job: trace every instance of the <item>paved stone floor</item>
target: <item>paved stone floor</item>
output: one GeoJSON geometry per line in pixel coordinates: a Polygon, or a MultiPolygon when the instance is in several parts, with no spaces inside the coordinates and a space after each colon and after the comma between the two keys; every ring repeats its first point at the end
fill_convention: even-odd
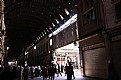
{"type": "MultiPolygon", "coordinates": [[[[104,79],[100,79],[92,78],[82,77],[79,70],[75,69],[74,71],[75,75],[74,73],[75,77],[76,78],[71,80],[102,80],[104,79]]],[[[61,77],[59,74],[58,78],[56,74],[55,76],[55,80],[66,80],[67,78],[63,72],[61,77]]],[[[43,80],[42,77],[36,77],[34,78],[33,79],[34,80],[43,80]]],[[[32,79],[28,79],[31,80],[32,80],[32,79]]],[[[49,80],[48,78],[47,80],[49,80]]]]}

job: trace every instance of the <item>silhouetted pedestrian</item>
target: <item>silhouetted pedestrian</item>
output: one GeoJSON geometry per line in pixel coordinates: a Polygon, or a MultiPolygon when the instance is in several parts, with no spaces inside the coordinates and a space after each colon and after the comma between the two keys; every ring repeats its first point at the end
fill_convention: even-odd
{"type": "Polygon", "coordinates": [[[57,64],[57,68],[58,66],[57,71],[57,77],[58,77],[60,73],[61,77],[62,75],[60,71],[60,66],[61,65],[57,64]]]}
{"type": "Polygon", "coordinates": [[[48,76],[50,80],[51,74],[51,69],[52,65],[48,66],[48,76]]]}
{"type": "Polygon", "coordinates": [[[3,75],[3,67],[0,67],[0,80],[3,80],[2,73],[3,75]]]}
{"type": "Polygon", "coordinates": [[[18,75],[17,70],[18,69],[14,66],[13,66],[11,74],[13,75],[11,76],[12,80],[18,79],[17,78],[17,73],[18,75]]]}
{"type": "Polygon", "coordinates": [[[61,65],[61,71],[63,74],[63,67],[65,66],[61,65]]]}
{"type": "Polygon", "coordinates": [[[28,80],[29,75],[28,77],[29,73],[29,71],[27,66],[25,66],[24,69],[23,74],[24,72],[23,77],[24,75],[24,80],[28,80]]]}
{"type": "Polygon", "coordinates": [[[67,80],[71,80],[72,79],[73,71],[73,65],[72,67],[71,62],[69,62],[69,66],[67,66],[66,70],[67,76],[67,80]]]}
{"type": "Polygon", "coordinates": [[[118,72],[117,72],[113,63],[109,63],[109,65],[108,70],[109,68],[108,73],[108,80],[119,80],[119,77],[118,72]]]}
{"type": "Polygon", "coordinates": [[[51,70],[49,71],[51,71],[50,76],[51,76],[51,80],[54,80],[56,71],[56,67],[52,64],[51,66],[51,70]]]}
{"type": "Polygon", "coordinates": [[[67,62],[64,70],[65,72],[65,77],[67,75],[67,71],[66,73],[67,67],[67,62]]]}
{"type": "Polygon", "coordinates": [[[39,77],[40,73],[40,70],[37,68],[35,68],[35,77],[39,77]]]}
{"type": "Polygon", "coordinates": [[[30,67],[30,76],[33,80],[34,75],[32,74],[34,74],[33,67],[30,67]]]}
{"type": "Polygon", "coordinates": [[[11,71],[9,66],[4,66],[3,73],[3,80],[12,80],[11,75],[11,71]]]}
{"type": "Polygon", "coordinates": [[[47,80],[48,74],[48,72],[47,67],[44,67],[43,72],[43,80],[47,80]]]}

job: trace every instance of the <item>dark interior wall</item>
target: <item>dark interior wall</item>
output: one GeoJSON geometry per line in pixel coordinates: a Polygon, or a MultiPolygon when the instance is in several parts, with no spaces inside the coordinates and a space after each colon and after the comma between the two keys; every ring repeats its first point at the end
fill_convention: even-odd
{"type": "Polygon", "coordinates": [[[119,75],[119,76],[121,80],[121,41],[115,41],[117,42],[113,42],[111,43],[111,47],[112,57],[114,62],[115,68],[119,75]]]}
{"type": "Polygon", "coordinates": [[[28,65],[31,65],[29,66],[33,65],[37,65],[35,66],[39,65],[43,65],[43,62],[49,59],[48,55],[49,57],[49,37],[46,37],[40,41],[35,45],[36,47],[36,49],[34,49],[34,45],[28,52],[28,56],[27,61],[28,59],[28,65]]]}

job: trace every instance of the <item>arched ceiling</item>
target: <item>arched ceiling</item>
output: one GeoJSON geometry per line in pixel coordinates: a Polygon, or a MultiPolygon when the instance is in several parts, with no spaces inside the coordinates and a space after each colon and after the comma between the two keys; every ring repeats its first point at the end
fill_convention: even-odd
{"type": "Polygon", "coordinates": [[[35,44],[36,38],[40,35],[44,35],[40,37],[42,38],[49,34],[58,28],[66,21],[75,14],[77,13],[77,0],[4,0],[5,9],[4,10],[5,15],[4,16],[5,18],[6,34],[8,42],[7,41],[7,46],[9,46],[8,55],[11,56],[12,56],[17,58],[22,52],[22,50],[27,48],[30,44],[34,42],[35,44]],[[66,10],[69,12],[68,16],[65,10],[66,10]],[[61,17],[62,15],[63,19],[61,17]],[[58,22],[59,20],[59,24],[58,22]]]}

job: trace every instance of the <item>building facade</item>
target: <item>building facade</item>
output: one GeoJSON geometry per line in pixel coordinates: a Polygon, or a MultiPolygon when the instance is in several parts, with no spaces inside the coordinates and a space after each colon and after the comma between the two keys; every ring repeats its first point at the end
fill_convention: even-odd
{"type": "Polygon", "coordinates": [[[120,48],[121,40],[120,42],[121,36],[120,38],[121,26],[120,28],[121,23],[120,21],[121,17],[121,13],[120,9],[121,1],[119,0],[80,0],[78,4],[79,13],[78,18],[79,37],[80,49],[81,58],[83,65],[82,64],[83,69],[83,75],[86,76],[104,78],[108,78],[109,70],[108,66],[109,66],[110,63],[113,63],[115,67],[115,70],[117,70],[118,75],[121,76],[120,67],[121,67],[120,58],[121,54],[119,53],[121,52],[120,48]]]}
{"type": "Polygon", "coordinates": [[[121,48],[120,50],[121,44],[121,1],[119,0],[104,0],[103,2],[104,6],[105,16],[106,26],[106,30],[107,30],[110,42],[109,46],[110,44],[110,47],[111,59],[114,64],[116,70],[121,80],[121,61],[120,63],[121,57],[120,59],[121,55],[121,48]]]}

